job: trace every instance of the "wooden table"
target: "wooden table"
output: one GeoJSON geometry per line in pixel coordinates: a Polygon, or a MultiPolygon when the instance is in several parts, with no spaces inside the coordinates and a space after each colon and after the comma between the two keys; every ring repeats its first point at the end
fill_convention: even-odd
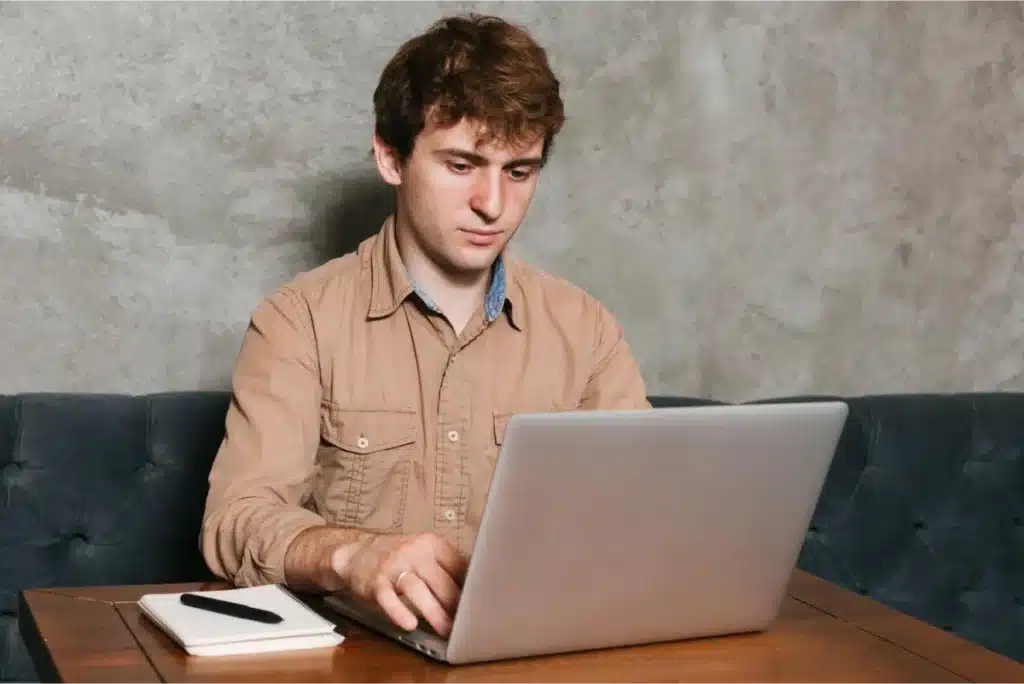
{"type": "Polygon", "coordinates": [[[140,613],[134,601],[147,592],[225,588],[219,583],[200,584],[27,590],[21,597],[21,628],[42,680],[119,682],[344,681],[619,681],[1024,681],[1024,666],[804,572],[796,571],[778,622],[767,632],[455,667],[440,664],[344,621],[345,643],[335,648],[279,654],[191,658],[140,613]]]}

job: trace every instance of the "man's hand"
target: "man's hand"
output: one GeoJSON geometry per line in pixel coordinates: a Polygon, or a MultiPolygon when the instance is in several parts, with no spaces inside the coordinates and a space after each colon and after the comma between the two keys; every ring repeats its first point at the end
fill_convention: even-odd
{"type": "Polygon", "coordinates": [[[396,625],[411,632],[418,624],[417,613],[426,619],[437,633],[443,637],[449,636],[468,562],[444,537],[432,533],[408,536],[381,535],[369,537],[354,547],[337,549],[332,556],[332,566],[344,584],[358,597],[376,602],[396,625]]]}
{"type": "Polygon", "coordinates": [[[397,626],[412,631],[418,624],[418,616],[425,618],[439,635],[448,637],[469,561],[452,545],[438,534],[428,533],[407,536],[371,534],[360,530],[326,526],[304,529],[288,547],[285,559],[286,582],[289,586],[301,590],[334,592],[345,590],[364,600],[375,602],[397,626]]]}

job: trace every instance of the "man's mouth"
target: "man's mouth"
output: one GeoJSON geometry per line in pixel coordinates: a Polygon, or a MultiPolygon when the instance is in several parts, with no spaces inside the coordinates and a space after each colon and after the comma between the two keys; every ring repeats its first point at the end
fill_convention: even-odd
{"type": "Polygon", "coordinates": [[[460,229],[470,243],[477,246],[486,246],[494,243],[501,235],[503,231],[487,231],[464,229],[460,229]]]}

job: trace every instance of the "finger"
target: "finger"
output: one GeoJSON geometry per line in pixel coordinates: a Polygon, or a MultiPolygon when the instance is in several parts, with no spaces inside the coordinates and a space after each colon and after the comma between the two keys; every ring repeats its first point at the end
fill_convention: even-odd
{"type": "Polygon", "coordinates": [[[391,583],[386,580],[381,580],[377,585],[375,591],[375,598],[379,606],[396,625],[407,631],[413,631],[418,625],[418,620],[416,616],[403,602],[396,592],[391,583]]]}
{"type": "Polygon", "coordinates": [[[451,627],[451,620],[447,612],[422,578],[415,574],[411,573],[403,578],[402,585],[398,588],[414,605],[417,610],[430,624],[441,637],[447,637],[451,627]]]}
{"type": "Polygon", "coordinates": [[[444,608],[449,615],[454,614],[461,592],[456,582],[441,565],[431,560],[419,564],[416,568],[416,573],[425,583],[444,608]]]}
{"type": "Polygon", "coordinates": [[[434,555],[440,565],[448,574],[452,578],[460,585],[463,581],[468,564],[468,560],[457,550],[455,546],[443,538],[437,536],[437,541],[434,545],[434,555]]]}

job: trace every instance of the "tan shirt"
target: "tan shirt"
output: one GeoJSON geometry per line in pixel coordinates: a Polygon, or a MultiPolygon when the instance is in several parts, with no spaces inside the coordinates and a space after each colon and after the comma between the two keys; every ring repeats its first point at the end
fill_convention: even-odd
{"type": "Polygon", "coordinates": [[[302,275],[269,296],[254,312],[237,359],[224,439],[209,476],[210,487],[201,534],[201,550],[213,572],[240,585],[284,582],[284,558],[288,545],[304,529],[327,524],[383,533],[438,532],[470,554],[509,416],[519,412],[649,407],[640,373],[619,324],[601,304],[580,289],[504,254],[505,302],[488,316],[482,307],[460,336],[415,294],[397,250],[391,219],[355,251],[302,275]]]}

